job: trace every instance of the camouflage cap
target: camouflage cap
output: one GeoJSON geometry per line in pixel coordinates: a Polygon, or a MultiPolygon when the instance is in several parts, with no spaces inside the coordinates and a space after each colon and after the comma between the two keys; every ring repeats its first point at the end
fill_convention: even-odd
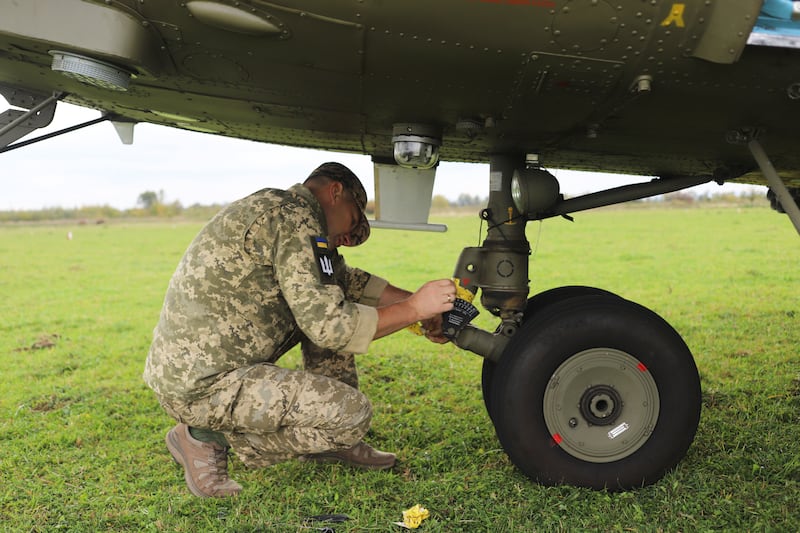
{"type": "Polygon", "coordinates": [[[351,242],[350,246],[356,246],[366,241],[370,234],[370,227],[365,214],[367,199],[366,191],[357,176],[348,167],[336,162],[327,162],[316,168],[307,178],[310,179],[317,177],[325,177],[341,183],[345,189],[349,190],[356,204],[362,213],[359,221],[356,226],[350,234],[351,242]]]}

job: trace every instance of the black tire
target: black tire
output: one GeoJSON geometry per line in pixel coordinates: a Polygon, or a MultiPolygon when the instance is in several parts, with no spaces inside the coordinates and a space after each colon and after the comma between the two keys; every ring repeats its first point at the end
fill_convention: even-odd
{"type": "Polygon", "coordinates": [[[699,377],[690,351],[675,330],[655,313],[635,303],[614,296],[602,295],[576,296],[551,305],[546,313],[538,313],[523,325],[508,346],[494,372],[491,389],[492,417],[499,440],[514,464],[528,476],[540,483],[550,485],[563,483],[597,489],[622,490],[651,484],[658,480],[684,457],[693,440],[699,422],[701,399],[699,377]]]}
{"type": "MultiPolygon", "coordinates": [[[[596,295],[603,294],[613,296],[617,296],[610,292],[599,288],[584,286],[565,286],[547,290],[537,294],[529,298],[523,316],[523,323],[528,321],[544,309],[553,304],[572,298],[579,296],[596,295]]],[[[493,377],[497,363],[488,359],[484,359],[482,369],[481,383],[482,385],[482,393],[486,409],[491,419],[492,415],[490,406],[491,400],[491,392],[493,377]]]]}

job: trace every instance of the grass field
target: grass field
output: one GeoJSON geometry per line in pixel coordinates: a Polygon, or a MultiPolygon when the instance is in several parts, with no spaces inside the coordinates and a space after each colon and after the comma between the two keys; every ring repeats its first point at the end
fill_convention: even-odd
{"type": "MultiPolygon", "coordinates": [[[[232,459],[230,474],[246,488],[235,500],[201,500],[190,495],[162,440],[171,423],[141,380],[143,364],[169,276],[200,224],[189,222],[54,226],[0,226],[0,473],[0,528],[9,531],[313,531],[328,525],[338,531],[396,531],[403,510],[419,502],[432,513],[420,531],[800,531],[800,299],[800,242],[787,218],[765,209],[602,210],[578,215],[574,224],[561,219],[530,224],[532,291],[573,284],[601,286],[656,310],[680,332],[695,355],[703,385],[703,412],[696,440],[679,468],[651,487],[615,494],[578,488],[537,486],[516,470],[500,447],[480,397],[480,358],[449,345],[434,345],[405,332],[374,342],[369,354],[360,357],[362,388],[372,400],[376,414],[368,441],[398,454],[398,466],[388,472],[361,472],[338,466],[291,462],[263,470],[248,470],[232,459]],[[342,512],[351,518],[340,525],[304,522],[306,516],[342,512]]],[[[432,278],[449,277],[461,248],[479,244],[478,217],[436,219],[451,226],[447,234],[377,231],[365,246],[347,252],[348,261],[411,289],[432,278]]],[[[485,328],[496,326],[485,311],[476,321],[485,328]]],[[[299,365],[296,352],[281,361],[286,366],[299,365]]]]}

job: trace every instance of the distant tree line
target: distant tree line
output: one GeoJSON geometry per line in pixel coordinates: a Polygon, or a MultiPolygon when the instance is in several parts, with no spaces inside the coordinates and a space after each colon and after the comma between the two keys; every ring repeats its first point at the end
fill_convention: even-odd
{"type": "Polygon", "coordinates": [[[145,191],[138,196],[135,209],[118,209],[107,205],[99,206],[87,206],[75,208],[54,207],[37,210],[26,210],[0,211],[0,222],[32,222],[55,221],[73,221],[83,224],[95,224],[102,223],[108,220],[126,218],[169,218],[180,217],[204,220],[209,219],[221,209],[224,205],[216,204],[206,206],[195,204],[189,207],[184,207],[177,201],[170,203],[164,202],[164,192],[145,191]]]}
{"type": "Polygon", "coordinates": [[[758,189],[754,188],[749,190],[738,193],[730,192],[706,192],[698,194],[690,191],[678,191],[645,199],[644,202],[661,203],[676,205],[682,205],[725,204],[742,206],[749,205],[768,205],[769,202],[766,197],[766,189],[758,189]]]}
{"type": "MultiPolygon", "coordinates": [[[[225,205],[221,204],[204,205],[196,204],[184,208],[179,201],[168,203],[164,201],[164,191],[145,191],[138,196],[135,208],[121,210],[107,205],[72,208],[57,207],[33,210],[0,211],[0,223],[9,222],[71,221],[88,224],[102,223],[108,220],[127,218],[172,218],[179,217],[196,220],[209,220],[225,205]]],[[[682,191],[658,196],[630,203],[654,206],[662,205],[671,207],[715,205],[760,206],[769,205],[762,190],[755,189],[738,194],[729,192],[696,194],[692,192],[682,191]]],[[[431,209],[439,211],[456,208],[480,208],[487,205],[488,198],[462,193],[454,202],[442,195],[433,195],[431,209]]],[[[374,202],[370,201],[367,207],[368,214],[374,214],[374,202]]]]}
{"type": "Polygon", "coordinates": [[[442,209],[456,207],[469,207],[473,206],[478,207],[483,207],[487,205],[488,201],[488,197],[482,197],[478,195],[470,195],[462,192],[454,202],[442,195],[434,195],[432,199],[432,209],[442,209]]]}

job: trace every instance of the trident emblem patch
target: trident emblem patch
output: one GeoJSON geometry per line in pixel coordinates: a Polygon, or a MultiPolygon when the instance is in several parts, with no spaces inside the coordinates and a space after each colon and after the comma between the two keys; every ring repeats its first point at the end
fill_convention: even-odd
{"type": "Polygon", "coordinates": [[[333,257],[336,252],[330,249],[326,238],[322,237],[311,237],[312,247],[319,270],[320,276],[320,281],[324,284],[335,284],[333,257]]]}

